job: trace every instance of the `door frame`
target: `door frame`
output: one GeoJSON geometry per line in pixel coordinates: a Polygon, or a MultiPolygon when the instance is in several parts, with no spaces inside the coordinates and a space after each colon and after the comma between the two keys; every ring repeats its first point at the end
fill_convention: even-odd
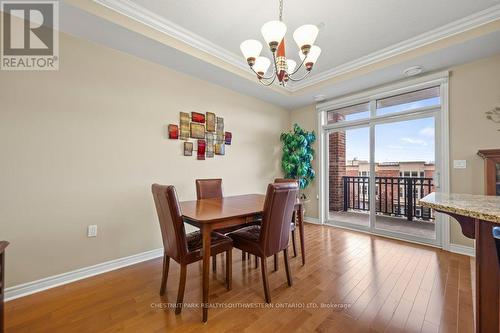
{"type": "MultiPolygon", "coordinates": [[[[328,196],[329,191],[328,176],[329,161],[328,156],[328,134],[339,128],[370,127],[370,159],[374,162],[374,142],[375,134],[374,127],[378,124],[421,118],[428,116],[435,116],[435,123],[436,131],[440,135],[435,137],[435,154],[440,157],[439,166],[436,158],[436,177],[440,192],[449,193],[449,89],[448,85],[449,77],[448,71],[403,81],[339,98],[319,103],[316,107],[317,113],[319,140],[319,197],[318,214],[321,224],[325,224],[329,221],[328,196]],[[378,99],[436,86],[440,87],[441,106],[427,107],[391,114],[376,116],[375,112],[376,106],[374,102],[378,99]],[[326,117],[328,111],[366,102],[370,102],[370,118],[333,124],[327,124],[326,117]]],[[[405,237],[401,234],[376,230],[374,220],[370,221],[369,228],[340,224],[335,224],[336,227],[346,228],[422,244],[440,247],[446,250],[450,248],[449,235],[449,218],[442,214],[436,213],[436,239],[429,242],[417,237],[405,237]]],[[[375,176],[375,164],[370,162],[370,183],[375,176]]],[[[371,194],[374,199],[375,187],[371,186],[371,194]]],[[[375,219],[374,214],[370,214],[370,219],[375,219]]],[[[371,199],[371,205],[375,205],[375,201],[371,199]]]]}

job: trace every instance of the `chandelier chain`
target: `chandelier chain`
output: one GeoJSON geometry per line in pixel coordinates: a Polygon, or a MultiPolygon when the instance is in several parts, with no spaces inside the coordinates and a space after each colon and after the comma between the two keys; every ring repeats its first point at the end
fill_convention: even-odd
{"type": "Polygon", "coordinates": [[[279,21],[282,21],[283,11],[283,0],[279,0],[279,21]]]}

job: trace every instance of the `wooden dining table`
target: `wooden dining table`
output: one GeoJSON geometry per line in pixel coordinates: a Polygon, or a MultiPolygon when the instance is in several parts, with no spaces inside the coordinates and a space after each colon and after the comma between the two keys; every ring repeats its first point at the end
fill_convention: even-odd
{"type": "MultiPolygon", "coordinates": [[[[202,234],[203,243],[202,250],[203,259],[202,270],[202,287],[203,291],[202,300],[203,322],[207,322],[208,318],[209,298],[209,282],[211,247],[211,232],[216,229],[247,224],[251,217],[262,215],[266,195],[254,194],[231,196],[222,198],[206,199],[180,202],[183,218],[185,222],[199,228],[202,234]]],[[[299,231],[301,242],[302,261],[305,265],[304,233],[303,220],[303,201],[297,199],[295,206],[297,217],[297,224],[299,231]]]]}

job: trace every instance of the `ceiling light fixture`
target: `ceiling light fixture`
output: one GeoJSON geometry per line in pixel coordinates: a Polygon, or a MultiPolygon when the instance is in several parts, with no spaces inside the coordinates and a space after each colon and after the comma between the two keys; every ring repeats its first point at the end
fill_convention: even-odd
{"type": "Polygon", "coordinates": [[[287,59],[285,53],[285,36],[287,29],[286,25],[282,22],[283,6],[283,0],[279,0],[279,20],[269,21],[262,26],[261,32],[272,54],[272,62],[273,66],[271,75],[265,76],[271,64],[271,60],[265,57],[260,56],[262,49],[262,44],[256,40],[247,40],[240,44],[240,48],[250,68],[257,76],[259,82],[266,86],[273,84],[277,78],[279,82],[282,86],[286,86],[288,81],[299,81],[305,78],[311,71],[318,58],[321,53],[321,49],[314,44],[318,34],[319,30],[315,25],[310,24],[302,25],[294,31],[293,37],[299,48],[299,56],[301,60],[299,66],[293,59],[287,59]],[[299,79],[296,75],[303,66],[306,72],[299,79]]]}

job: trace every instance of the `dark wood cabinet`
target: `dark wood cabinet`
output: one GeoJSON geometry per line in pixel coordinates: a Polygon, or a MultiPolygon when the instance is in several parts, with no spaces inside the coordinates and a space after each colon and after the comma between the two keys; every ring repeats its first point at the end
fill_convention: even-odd
{"type": "Polygon", "coordinates": [[[484,159],[485,169],[485,195],[493,195],[500,196],[500,149],[490,149],[488,150],[482,150],[478,151],[478,155],[484,159]]]}
{"type": "Polygon", "coordinates": [[[5,276],[5,249],[8,245],[9,243],[5,241],[0,241],[0,332],[3,333],[4,331],[4,296],[5,284],[4,280],[5,276]]]}

